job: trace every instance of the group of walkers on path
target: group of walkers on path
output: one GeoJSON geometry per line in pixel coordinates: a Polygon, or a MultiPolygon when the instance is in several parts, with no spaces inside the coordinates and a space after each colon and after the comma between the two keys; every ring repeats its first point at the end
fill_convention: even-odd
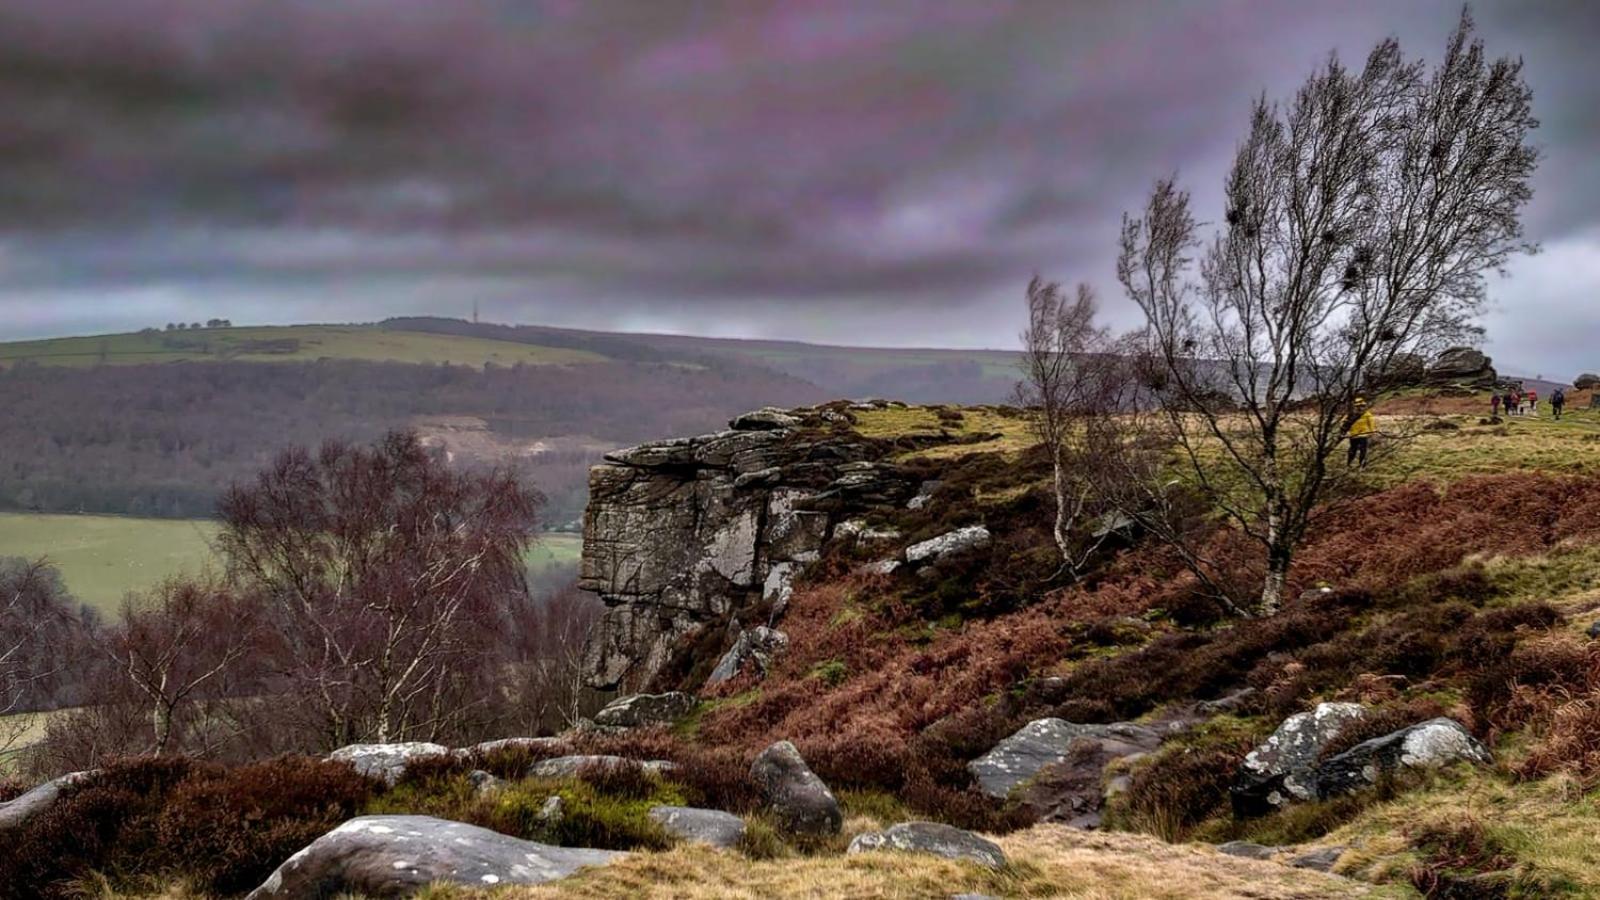
{"type": "MultiPolygon", "coordinates": [[[[1365,398],[1355,397],[1351,411],[1345,421],[1345,436],[1348,442],[1347,466],[1366,467],[1371,439],[1380,433],[1375,418],[1365,398]]],[[[1520,387],[1512,387],[1503,392],[1497,391],[1491,395],[1491,412],[1497,419],[1503,409],[1508,416],[1538,416],[1538,396],[1536,391],[1531,389],[1525,391],[1520,387]]],[[[1561,420],[1566,400],[1564,388],[1556,388],[1548,399],[1555,419],[1561,420]]]]}
{"type": "MultiPolygon", "coordinates": [[[[1538,396],[1536,391],[1531,389],[1526,391],[1514,386],[1503,393],[1495,392],[1491,397],[1491,412],[1494,417],[1498,417],[1503,409],[1507,416],[1538,416],[1538,396]]],[[[1557,387],[1550,398],[1551,408],[1555,419],[1561,419],[1566,399],[1563,389],[1557,387]]]]}

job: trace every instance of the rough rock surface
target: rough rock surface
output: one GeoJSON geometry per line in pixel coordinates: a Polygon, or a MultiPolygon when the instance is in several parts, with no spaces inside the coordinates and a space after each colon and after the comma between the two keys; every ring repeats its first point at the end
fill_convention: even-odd
{"type": "Polygon", "coordinates": [[[1462,761],[1485,765],[1492,763],[1491,753],[1452,718],[1439,717],[1361,743],[1324,761],[1317,773],[1317,792],[1324,798],[1351,792],[1375,783],[1384,774],[1403,769],[1436,768],[1462,761]]]}
{"type": "Polygon", "coordinates": [[[1126,784],[1115,780],[1109,784],[1104,780],[1107,767],[1117,760],[1132,760],[1153,749],[1159,742],[1160,736],[1147,734],[1142,730],[1130,732],[1124,730],[1122,737],[1105,734],[1084,734],[1071,739],[1062,760],[1046,765],[1012,791],[1012,795],[1041,821],[1062,822],[1076,828],[1095,829],[1101,825],[1101,812],[1110,794],[1126,788],[1126,784]]]}
{"type": "Polygon", "coordinates": [[[436,882],[480,887],[539,884],[564,878],[584,866],[605,865],[627,855],[619,852],[557,847],[521,840],[463,823],[422,816],[373,816],[351,819],[305,847],[280,866],[247,900],[314,900],[348,894],[385,898],[409,896],[436,882]]]}
{"type": "Polygon", "coordinates": [[[692,712],[699,701],[692,695],[682,692],[670,692],[662,694],[637,694],[619,698],[608,704],[595,715],[593,720],[596,725],[613,728],[631,728],[670,723],[692,712]]]}
{"type": "Polygon", "coordinates": [[[991,535],[987,528],[981,525],[965,527],[907,547],[904,554],[907,562],[913,564],[937,563],[945,558],[989,546],[991,540],[991,535]]]}
{"type": "Polygon", "coordinates": [[[62,796],[65,790],[79,783],[89,776],[92,772],[77,772],[64,775],[39,785],[5,803],[0,803],[0,835],[23,826],[34,817],[49,810],[62,796]]]}
{"type": "Polygon", "coordinates": [[[1230,841],[1217,846],[1217,851],[1222,854],[1236,857],[1263,860],[1271,858],[1279,852],[1279,848],[1246,841],[1230,841]]]}
{"type": "Polygon", "coordinates": [[[791,834],[826,836],[838,833],[842,826],[842,815],[835,796],[823,781],[811,771],[793,744],[788,741],[780,741],[770,746],[757,757],[751,768],[751,776],[762,792],[780,828],[791,834]]]}
{"type": "Polygon", "coordinates": [[[439,744],[424,742],[403,742],[397,743],[348,745],[332,752],[327,758],[331,761],[350,763],[359,774],[372,778],[380,779],[391,785],[403,774],[408,764],[416,759],[452,755],[452,749],[439,744]]]}
{"type": "Polygon", "coordinates": [[[585,649],[585,676],[594,688],[640,691],[652,681],[681,637],[736,621],[748,624],[756,619],[750,611],[769,598],[776,602],[795,573],[814,560],[837,524],[887,504],[899,506],[917,487],[898,467],[882,461],[885,445],[859,436],[799,427],[810,412],[765,410],[735,419],[732,431],[654,443],[608,453],[605,463],[590,470],[579,586],[598,594],[608,607],[585,649]],[[781,576],[771,579],[774,568],[787,564],[781,576]]]}
{"type": "Polygon", "coordinates": [[[1576,390],[1591,390],[1600,387],[1600,374],[1590,373],[1585,373],[1578,376],[1574,381],[1573,385],[1576,390]]]}
{"type": "Polygon", "coordinates": [[[532,752],[544,752],[567,753],[571,752],[571,744],[563,738],[551,737],[513,737],[482,742],[473,746],[456,750],[455,754],[459,756],[480,755],[509,750],[526,750],[532,752]]]}
{"type": "Polygon", "coordinates": [[[744,821],[737,816],[727,812],[717,810],[672,806],[655,806],[648,811],[649,818],[661,825],[670,835],[689,842],[707,844],[714,847],[725,849],[736,847],[743,837],[746,829],[744,821]]]}
{"type": "Polygon", "coordinates": [[[748,668],[752,668],[763,676],[779,656],[787,649],[788,639],[784,632],[765,626],[757,626],[740,633],[734,644],[720,660],[706,681],[709,686],[732,680],[748,668]]]}
{"type": "Polygon", "coordinates": [[[1478,350],[1468,347],[1456,347],[1444,350],[1427,367],[1426,376],[1428,381],[1438,384],[1457,384],[1469,387],[1486,389],[1494,387],[1499,379],[1489,357],[1478,350]]]}
{"type": "Polygon", "coordinates": [[[848,854],[887,850],[928,854],[954,860],[975,862],[996,869],[1006,867],[1007,859],[1002,849],[995,843],[970,832],[943,824],[927,822],[909,822],[895,825],[882,832],[870,832],[859,835],[852,840],[847,850],[848,854]]]}
{"type": "Polygon", "coordinates": [[[529,777],[544,778],[570,778],[579,776],[586,770],[600,768],[624,768],[637,766],[650,773],[664,774],[673,770],[675,764],[665,760],[640,761],[613,755],[570,755],[541,761],[532,765],[528,771],[529,777]]]}
{"type": "Polygon", "coordinates": [[[1261,815],[1293,802],[1311,799],[1317,795],[1316,766],[1322,750],[1348,724],[1365,716],[1365,708],[1356,703],[1321,703],[1314,710],[1289,716],[1265,742],[1251,751],[1241,765],[1231,790],[1234,809],[1240,815],[1261,815]]]}
{"type": "Polygon", "coordinates": [[[1032,779],[1045,768],[1067,761],[1072,743],[1081,737],[1101,740],[1126,746],[1130,753],[1154,750],[1164,737],[1157,729],[1132,723],[1096,724],[1076,724],[1057,718],[1034,720],[997,744],[992,750],[968,764],[968,768],[985,794],[998,799],[1008,798],[1014,788],[1032,779]]]}

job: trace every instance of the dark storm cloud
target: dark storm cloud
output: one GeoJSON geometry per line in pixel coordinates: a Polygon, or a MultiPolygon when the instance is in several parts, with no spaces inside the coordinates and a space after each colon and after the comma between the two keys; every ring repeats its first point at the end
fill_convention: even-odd
{"type": "MultiPolygon", "coordinates": [[[[458,314],[480,300],[490,317],[605,327],[646,327],[887,343],[1008,344],[1017,326],[1018,287],[1033,272],[1100,283],[1119,317],[1109,273],[1117,220],[1158,176],[1179,171],[1206,213],[1253,94],[1285,94],[1330,49],[1354,58],[1391,33],[1413,53],[1436,54],[1460,7],[1453,2],[1266,3],[660,2],[121,0],[0,0],[0,330],[18,336],[224,314],[238,321],[355,320],[412,312],[458,314]]],[[[1546,150],[1529,229],[1567,261],[1596,249],[1597,67],[1587,44],[1600,30],[1595,4],[1480,3],[1477,16],[1491,52],[1526,56],[1546,150]]],[[[1533,269],[1495,287],[1507,315],[1561,316],[1580,292],[1559,272],[1533,269]]],[[[1581,347],[1491,320],[1496,350],[1520,365],[1578,366],[1581,347]]]]}

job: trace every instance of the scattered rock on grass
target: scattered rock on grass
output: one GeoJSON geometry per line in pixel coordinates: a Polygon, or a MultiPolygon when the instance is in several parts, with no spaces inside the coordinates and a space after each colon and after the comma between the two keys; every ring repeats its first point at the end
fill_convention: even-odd
{"type": "Polygon", "coordinates": [[[1316,767],[1323,748],[1347,725],[1363,717],[1367,711],[1358,703],[1321,703],[1314,710],[1289,716],[1265,742],[1251,751],[1241,765],[1231,790],[1233,806],[1237,814],[1247,816],[1261,815],[1293,802],[1311,799],[1317,795],[1316,767]]]}
{"type": "Polygon", "coordinates": [[[374,744],[351,744],[334,751],[327,757],[331,761],[348,763],[361,775],[371,778],[380,779],[391,786],[398,780],[412,761],[453,755],[451,749],[440,744],[425,742],[401,742],[374,744]]]}
{"type": "Polygon", "coordinates": [[[1247,841],[1230,841],[1217,846],[1218,852],[1226,855],[1244,858],[1263,860],[1271,858],[1278,852],[1278,848],[1247,841]]]}
{"type": "Polygon", "coordinates": [[[608,704],[594,716],[595,725],[614,728],[631,728],[662,724],[669,724],[693,711],[698,701],[693,695],[683,692],[670,692],[661,694],[638,694],[619,698],[608,704]]]}
{"type": "Polygon", "coordinates": [[[578,777],[588,770],[636,767],[647,773],[664,774],[672,771],[676,767],[672,762],[664,760],[641,761],[613,755],[571,755],[536,762],[528,771],[528,777],[557,779],[578,777]]]}
{"type": "Polygon", "coordinates": [[[1438,717],[1364,742],[1324,761],[1317,773],[1318,794],[1325,798],[1348,793],[1374,784],[1382,775],[1400,770],[1438,768],[1458,761],[1484,765],[1492,763],[1492,756],[1488,749],[1453,719],[1438,717]]]}
{"type": "Polygon", "coordinates": [[[992,750],[969,763],[967,767],[986,794],[997,799],[1006,799],[1015,787],[1031,779],[1047,766],[1066,761],[1071,743],[1078,738],[1106,739],[1132,748],[1129,752],[1154,750],[1161,743],[1163,735],[1155,729],[1133,723],[1095,724],[1076,724],[1057,718],[1047,718],[1033,721],[997,744],[992,750]]]}
{"type": "Polygon", "coordinates": [[[850,854],[887,850],[928,854],[958,861],[969,861],[993,868],[1002,868],[1008,863],[1004,853],[997,844],[970,832],[943,824],[927,822],[913,822],[894,825],[885,831],[864,833],[853,839],[846,852],[850,854]]]}
{"type": "Polygon", "coordinates": [[[946,558],[988,546],[992,539],[991,533],[984,525],[975,525],[962,528],[907,547],[905,551],[905,558],[908,563],[916,564],[925,563],[936,563],[946,558]]]}
{"type": "Polygon", "coordinates": [[[563,878],[585,866],[606,865],[627,855],[619,852],[557,847],[517,839],[472,825],[422,816],[369,816],[349,820],[296,853],[248,896],[247,900],[301,900],[357,893],[377,897],[406,897],[436,883],[480,887],[539,884],[563,878]]]}
{"type": "Polygon", "coordinates": [[[811,771],[794,745],[788,741],[779,741],[762,752],[752,764],[751,776],[762,792],[780,827],[790,834],[820,836],[837,834],[842,826],[842,815],[835,796],[823,781],[811,771]]]}
{"type": "Polygon", "coordinates": [[[742,819],[730,813],[718,810],[673,806],[655,806],[648,811],[649,818],[662,826],[670,835],[686,841],[705,844],[722,849],[734,848],[743,837],[746,827],[742,819]]]}

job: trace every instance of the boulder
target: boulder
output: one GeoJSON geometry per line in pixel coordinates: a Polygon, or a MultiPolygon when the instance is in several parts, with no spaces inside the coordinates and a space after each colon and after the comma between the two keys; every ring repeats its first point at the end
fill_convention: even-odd
{"type": "Polygon", "coordinates": [[[780,828],[790,834],[820,836],[837,834],[842,826],[842,815],[836,799],[825,783],[811,771],[793,744],[788,741],[780,741],[770,746],[757,757],[751,768],[751,776],[761,791],[780,828]]]}
{"type": "Polygon", "coordinates": [[[1585,373],[1578,376],[1574,381],[1573,385],[1576,390],[1592,390],[1596,388],[1600,388],[1600,374],[1590,373],[1585,373]]]}
{"type": "Polygon", "coordinates": [[[664,760],[641,761],[613,755],[571,755],[540,761],[531,766],[527,773],[529,777],[554,779],[573,778],[579,777],[587,771],[596,769],[637,767],[646,773],[663,774],[671,772],[676,766],[671,762],[664,760]]]}
{"type": "Polygon", "coordinates": [[[707,685],[719,684],[735,678],[749,667],[753,667],[763,677],[776,660],[788,647],[788,638],[782,631],[766,626],[756,626],[740,632],[734,644],[721,659],[707,680],[707,685]]]}
{"type": "Polygon", "coordinates": [[[916,494],[906,503],[907,509],[918,510],[925,508],[935,494],[942,486],[942,480],[929,480],[923,482],[919,487],[916,494]]]}
{"type": "Polygon", "coordinates": [[[1261,860],[1270,859],[1278,852],[1278,848],[1245,841],[1230,841],[1217,846],[1217,851],[1222,854],[1236,857],[1261,860]]]}
{"type": "Polygon", "coordinates": [[[1324,761],[1318,770],[1316,785],[1319,797],[1325,798],[1346,794],[1374,784],[1384,775],[1406,769],[1432,769],[1463,761],[1484,766],[1493,762],[1491,752],[1453,719],[1439,717],[1364,742],[1324,761]]]}
{"type": "Polygon", "coordinates": [[[1347,725],[1366,715],[1366,709],[1357,703],[1321,703],[1314,710],[1289,716],[1265,742],[1250,752],[1240,767],[1230,792],[1235,812],[1242,816],[1261,815],[1293,802],[1311,799],[1317,795],[1317,763],[1323,749],[1347,725]]]}
{"type": "Polygon", "coordinates": [[[1132,723],[1096,724],[1076,724],[1057,718],[1047,718],[1033,721],[999,743],[987,753],[969,763],[967,767],[984,793],[997,799],[1006,799],[1017,786],[1032,779],[1045,767],[1066,762],[1072,742],[1080,738],[1101,739],[1128,747],[1130,752],[1146,752],[1159,746],[1164,736],[1156,729],[1132,723]]]}
{"type": "Polygon", "coordinates": [[[648,811],[649,818],[661,825],[668,834],[688,842],[705,844],[722,849],[735,848],[743,838],[746,828],[744,821],[738,816],[718,810],[673,806],[655,806],[648,811]]]}
{"type": "Polygon", "coordinates": [[[594,716],[594,724],[610,728],[633,728],[672,723],[693,711],[698,702],[697,698],[685,692],[670,692],[661,694],[637,694],[619,698],[608,704],[594,716]]]}
{"type": "Polygon", "coordinates": [[[498,792],[504,788],[506,782],[491,773],[483,770],[474,770],[468,773],[468,780],[474,787],[476,793],[480,795],[486,795],[498,792]]]}
{"type": "Polygon", "coordinates": [[[564,878],[583,867],[605,865],[627,856],[619,852],[557,847],[512,838],[477,826],[424,816],[368,816],[349,820],[294,854],[249,895],[247,900],[314,900],[352,893],[378,898],[407,897],[437,883],[485,888],[500,885],[535,885],[564,878]]]}
{"type": "Polygon", "coordinates": [[[770,430],[793,428],[801,424],[801,418],[778,408],[767,407],[742,414],[729,421],[729,428],[739,431],[770,430]]]}
{"type": "Polygon", "coordinates": [[[1327,873],[1331,872],[1339,860],[1349,848],[1340,846],[1333,846],[1312,850],[1290,858],[1288,862],[1292,867],[1327,873]]]}
{"type": "Polygon", "coordinates": [[[1092,829],[1100,827],[1102,810],[1110,794],[1126,789],[1128,785],[1115,779],[1108,783],[1105,779],[1106,770],[1114,761],[1136,759],[1154,747],[1153,741],[1140,733],[1131,741],[1104,734],[1085,734],[1071,739],[1062,760],[1042,767],[1031,777],[1012,790],[1011,795],[1041,821],[1060,822],[1076,828],[1092,829]]]}
{"type": "Polygon", "coordinates": [[[905,551],[905,560],[912,564],[935,563],[952,556],[986,547],[991,543],[992,537],[987,528],[981,524],[962,528],[907,547],[905,551]]]}
{"type": "Polygon", "coordinates": [[[1477,349],[1466,347],[1455,347],[1444,350],[1427,366],[1426,376],[1428,381],[1438,384],[1459,384],[1471,387],[1490,389],[1498,382],[1498,376],[1489,357],[1477,349]]]}
{"type": "Polygon", "coordinates": [[[426,742],[402,742],[394,743],[348,745],[330,753],[327,758],[331,761],[349,763],[360,775],[381,780],[391,785],[397,781],[411,762],[418,759],[441,757],[453,755],[451,749],[442,745],[426,742]]]}
{"type": "Polygon", "coordinates": [[[517,750],[535,753],[548,753],[565,754],[571,752],[571,744],[564,739],[555,737],[513,737],[482,742],[472,746],[455,750],[454,754],[459,757],[480,756],[500,752],[517,750]]]}
{"type": "Polygon", "coordinates": [[[22,827],[33,818],[49,810],[62,797],[66,790],[77,785],[93,774],[92,770],[67,774],[39,785],[7,802],[0,803],[0,835],[22,827]]]}
{"type": "Polygon", "coordinates": [[[898,559],[884,559],[865,564],[860,568],[863,573],[871,575],[886,576],[892,574],[902,565],[898,559]]]}
{"type": "Polygon", "coordinates": [[[895,825],[884,831],[863,833],[854,838],[847,849],[848,854],[888,850],[927,854],[953,860],[974,862],[997,870],[1007,865],[1007,857],[997,844],[970,832],[947,825],[929,822],[909,822],[895,825]]]}

